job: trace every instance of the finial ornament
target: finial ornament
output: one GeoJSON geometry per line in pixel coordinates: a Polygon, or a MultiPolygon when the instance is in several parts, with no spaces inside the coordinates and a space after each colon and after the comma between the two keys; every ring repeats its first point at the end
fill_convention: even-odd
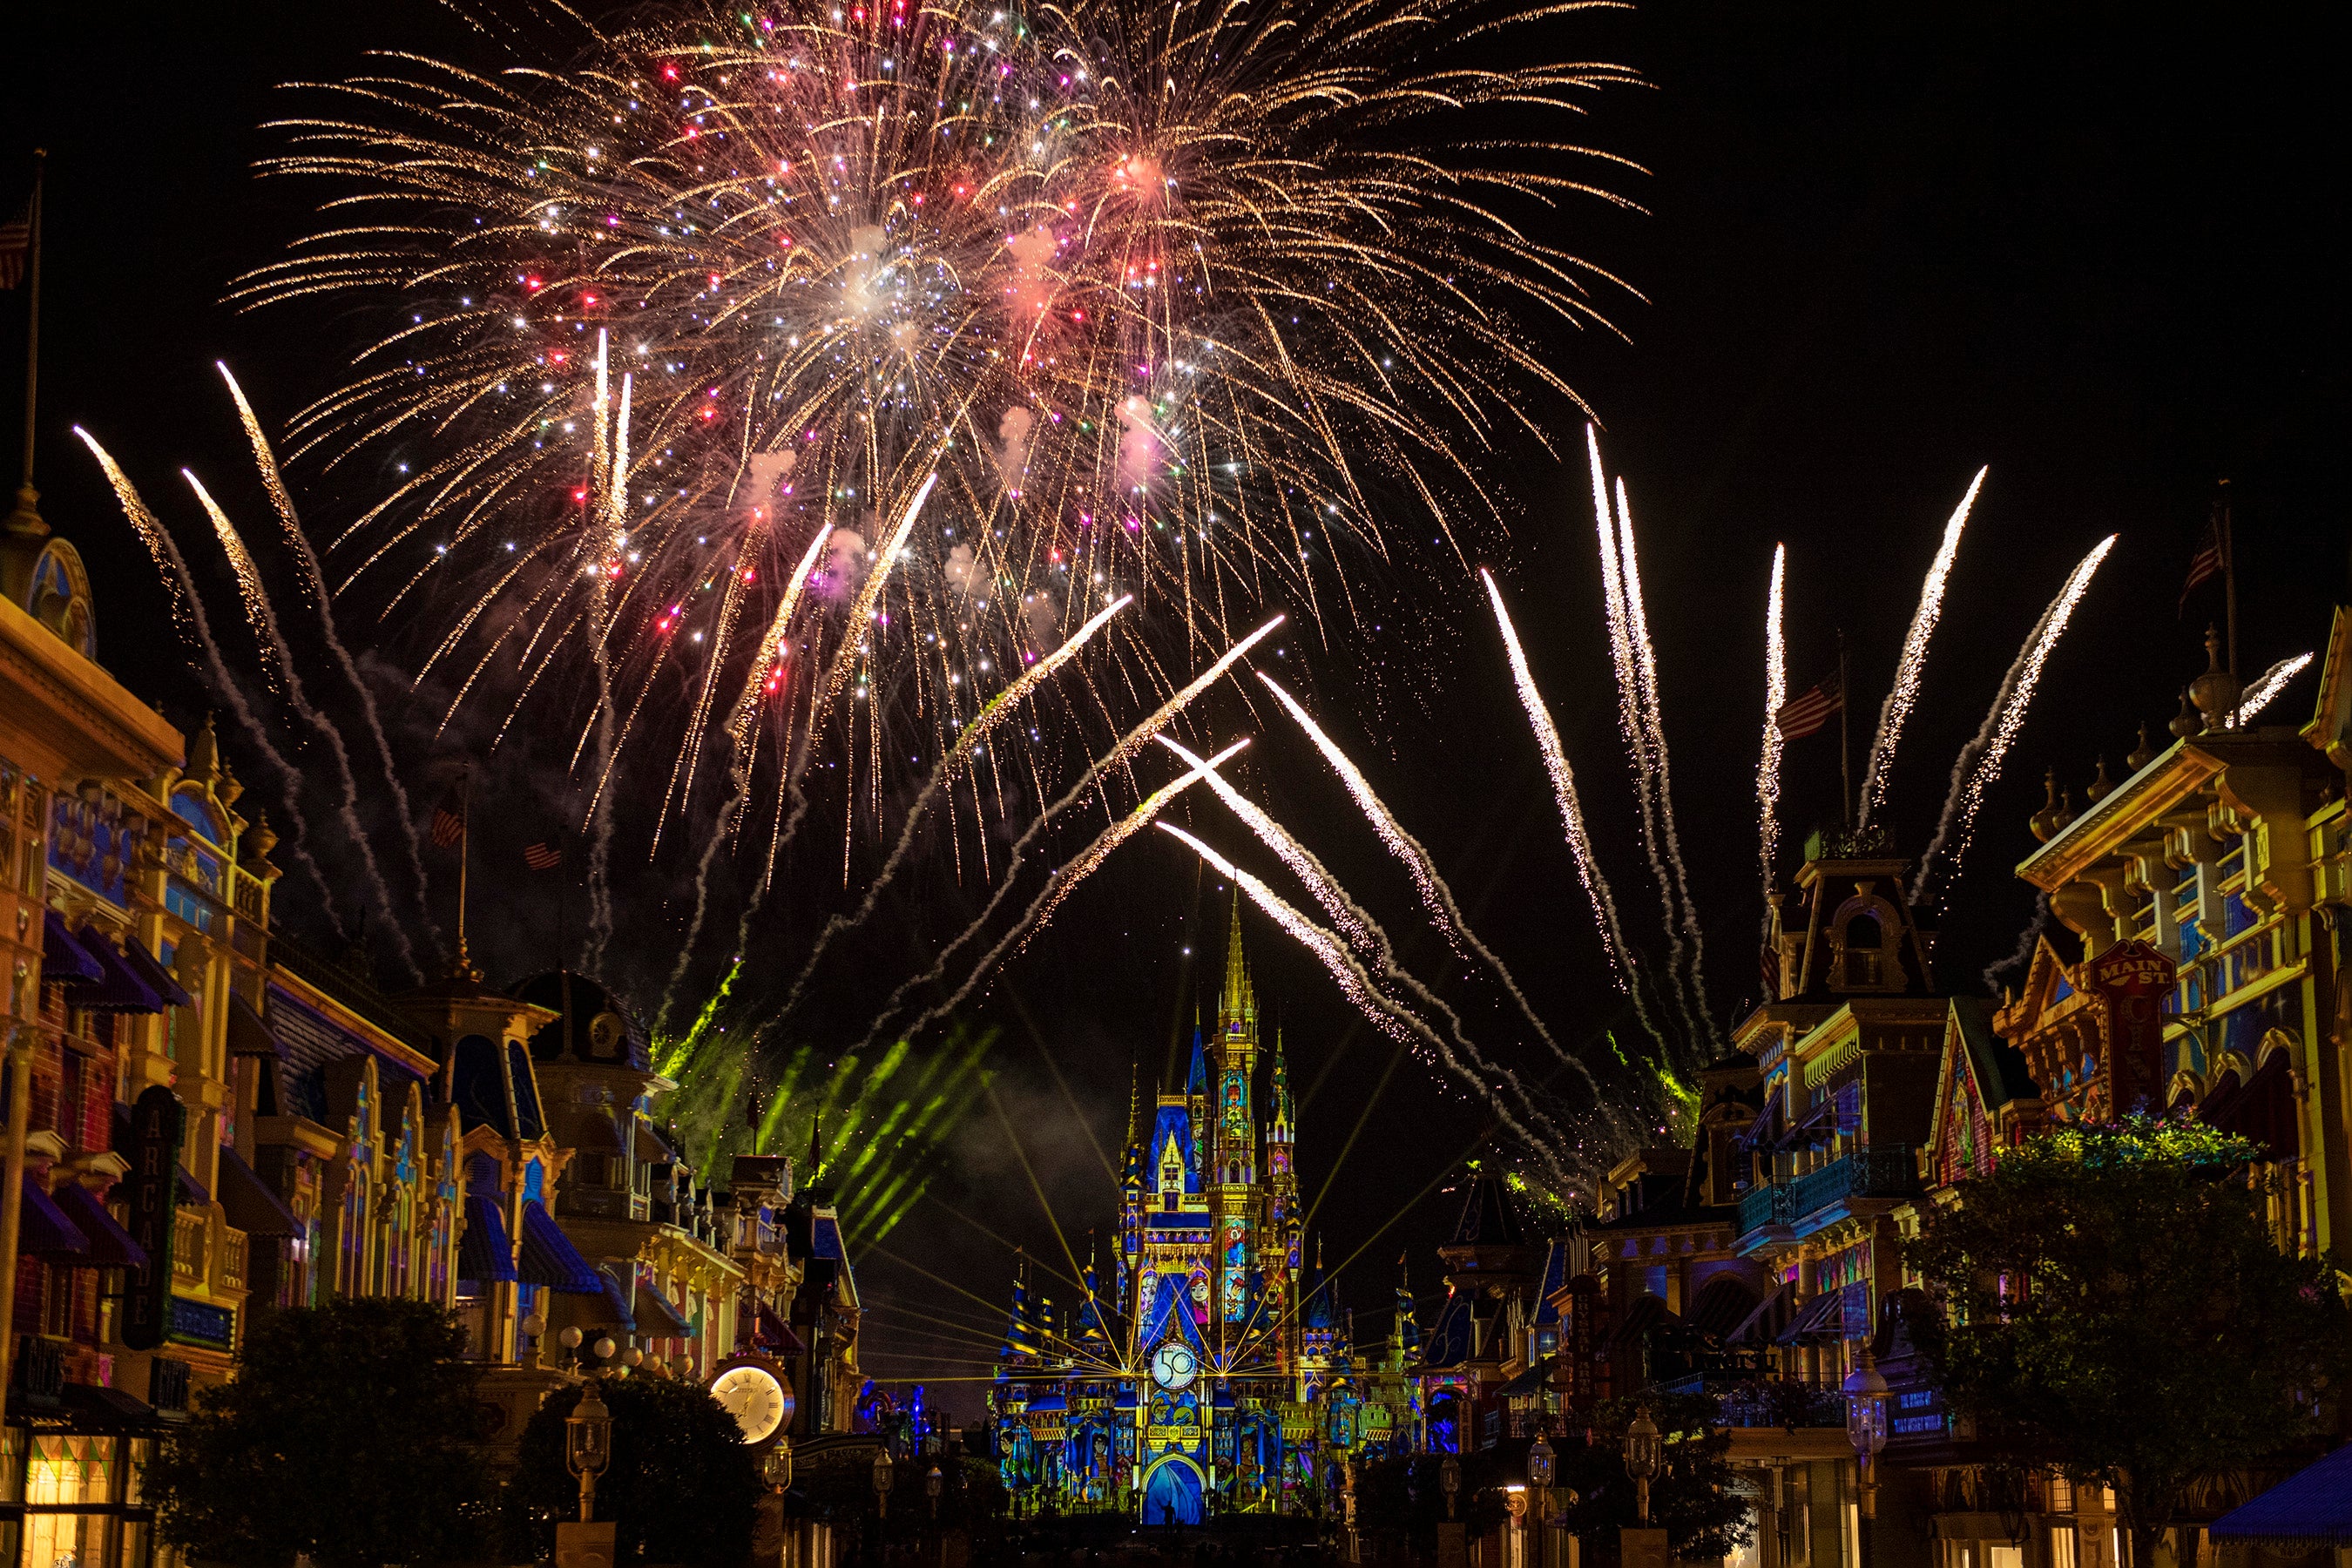
{"type": "Polygon", "coordinates": [[[2103,752],[2096,758],[2096,771],[2086,798],[2086,804],[2095,804],[2105,799],[2115,789],[2108,778],[2103,752]]]}
{"type": "Polygon", "coordinates": [[[2202,732],[2205,724],[2192,705],[2189,690],[2185,687],[2181,694],[2179,712],[2168,723],[2168,728],[2172,734],[2180,739],[2190,739],[2202,732]]]}
{"type": "Polygon", "coordinates": [[[2149,742],[2147,724],[2144,721],[2137,727],[2137,746],[2125,757],[2126,763],[2135,773],[2147,766],[2155,758],[2156,753],[2149,742]]]}
{"type": "Polygon", "coordinates": [[[2046,842],[2057,833],[2061,825],[2058,792],[2054,767],[2045,773],[2045,801],[2043,806],[2029,818],[2029,827],[2038,841],[2046,842]]]}
{"type": "Polygon", "coordinates": [[[2210,626],[2205,641],[2210,658],[2208,669],[2190,683],[2189,694],[2203,719],[2206,729],[2217,731],[2234,728],[2243,687],[2233,672],[2224,668],[2222,658],[2223,639],[2218,626],[2210,626]]]}

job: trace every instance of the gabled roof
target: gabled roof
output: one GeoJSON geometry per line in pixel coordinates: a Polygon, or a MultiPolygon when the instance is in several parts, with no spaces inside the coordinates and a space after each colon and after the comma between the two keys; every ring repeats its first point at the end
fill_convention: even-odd
{"type": "Polygon", "coordinates": [[[1973,1075],[1982,1101],[1990,1110],[2019,1100],[2035,1098],[2040,1094],[2022,1053],[1991,1030],[1992,1005],[1987,1000],[1971,997],[1956,997],[1952,999],[1948,1037],[1956,1035],[1965,1048],[1965,1065],[1973,1075]]]}
{"type": "Polygon", "coordinates": [[[1475,1300],[1469,1294],[1451,1290],[1426,1338],[1422,1363],[1424,1368],[1435,1370],[1457,1366],[1470,1358],[1475,1342],[1475,1300]]]}
{"type": "Polygon", "coordinates": [[[1144,1175],[1147,1187],[1156,1191],[1168,1146],[1172,1139],[1185,1169],[1184,1192],[1190,1195],[1201,1192],[1200,1173],[1189,1110],[1183,1102],[1162,1102],[1158,1108],[1150,1141],[1145,1155],[1144,1175]]]}
{"type": "Polygon", "coordinates": [[[1174,1274],[1158,1275],[1153,1300],[1142,1321],[1143,1326],[1138,1343],[1138,1350],[1147,1353],[1165,1340],[1179,1337],[1204,1358],[1207,1349],[1189,1308],[1186,1277],[1174,1274]]]}
{"type": "Polygon", "coordinates": [[[1559,1312],[1551,1297],[1565,1288],[1567,1282],[1570,1245],[1566,1237],[1553,1238],[1549,1244],[1533,1325],[1538,1328],[1555,1326],[1559,1321],[1559,1312]]]}

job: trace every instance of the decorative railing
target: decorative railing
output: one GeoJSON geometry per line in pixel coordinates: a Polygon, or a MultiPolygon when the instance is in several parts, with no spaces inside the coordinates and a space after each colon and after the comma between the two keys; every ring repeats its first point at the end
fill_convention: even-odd
{"type": "Polygon", "coordinates": [[[249,1265],[249,1241],[246,1233],[224,1226],[222,1233],[219,1259],[215,1276],[216,1289],[243,1289],[247,1288],[249,1265]]]}
{"type": "Polygon", "coordinates": [[[205,1279],[208,1237],[207,1216],[201,1212],[175,1215],[172,1259],[174,1278],[199,1285],[205,1279]]]}
{"type": "Polygon", "coordinates": [[[1738,1206],[1740,1234],[1746,1235],[1772,1225],[1791,1225],[1843,1200],[1855,1197],[1896,1198],[1915,1195],[1919,1190],[1916,1152],[1910,1145],[1876,1145],[1856,1149],[1822,1167],[1789,1180],[1752,1188],[1741,1195],[1738,1206]]]}
{"type": "Polygon", "coordinates": [[[280,931],[271,933],[269,950],[273,963],[328,994],[398,1041],[428,1056],[433,1054],[433,1038],[364,978],[303,948],[280,931]]]}

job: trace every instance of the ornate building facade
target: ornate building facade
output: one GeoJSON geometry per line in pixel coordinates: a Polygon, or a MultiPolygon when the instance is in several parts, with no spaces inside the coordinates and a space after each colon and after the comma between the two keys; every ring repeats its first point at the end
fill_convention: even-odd
{"type": "Polygon", "coordinates": [[[1360,1360],[1349,1321],[1318,1268],[1306,1270],[1297,1191],[1296,1110],[1280,1041],[1266,1057],[1234,907],[1213,1037],[1195,1032],[1191,1067],[1181,1089],[1157,1092],[1148,1125],[1130,1110],[1118,1243],[1107,1280],[1087,1262],[1075,1313],[1056,1316],[1049,1297],[1033,1300],[1028,1279],[1016,1279],[1012,1316],[990,1397],[1000,1469],[1020,1510],[1129,1512],[1148,1524],[1195,1524],[1219,1513],[1306,1513],[1328,1505],[1356,1457],[1414,1441],[1418,1403],[1397,1333],[1376,1362],[1360,1360]]]}

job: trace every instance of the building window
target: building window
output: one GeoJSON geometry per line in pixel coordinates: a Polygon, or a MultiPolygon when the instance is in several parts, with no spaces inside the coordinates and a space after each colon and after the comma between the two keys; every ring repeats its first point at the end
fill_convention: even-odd
{"type": "Polygon", "coordinates": [[[2077,1568],[2077,1547],[2075,1531],[2072,1526],[2054,1526],[2050,1532],[2049,1568],[2077,1568]]]}

